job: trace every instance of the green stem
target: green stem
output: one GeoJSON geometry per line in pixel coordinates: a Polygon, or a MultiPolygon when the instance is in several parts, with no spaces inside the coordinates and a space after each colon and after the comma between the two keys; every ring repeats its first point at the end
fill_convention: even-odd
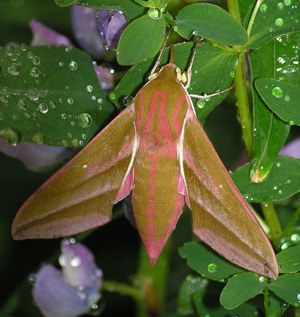
{"type": "Polygon", "coordinates": [[[265,316],[268,317],[269,317],[269,296],[268,289],[269,288],[265,287],[264,292],[264,300],[265,316]]]}
{"type": "Polygon", "coordinates": [[[140,292],[137,288],[126,284],[114,282],[115,281],[103,281],[103,283],[101,287],[101,291],[116,292],[120,293],[120,294],[132,296],[136,301],[140,301],[144,299],[143,298],[140,292]]]}
{"type": "Polygon", "coordinates": [[[239,8],[239,4],[238,0],[227,0],[227,4],[229,13],[234,19],[240,23],[241,23],[240,13],[239,8]]]}
{"type": "Polygon", "coordinates": [[[292,227],[294,226],[296,222],[299,218],[300,214],[300,207],[298,207],[296,211],[294,213],[290,219],[288,223],[284,229],[282,233],[282,236],[287,236],[292,227]]]}
{"type": "Polygon", "coordinates": [[[252,28],[257,12],[259,9],[259,8],[263,2],[265,0],[257,0],[257,1],[254,8],[248,24],[247,31],[248,36],[249,38],[252,28]]]}
{"type": "Polygon", "coordinates": [[[238,58],[238,63],[236,68],[235,81],[235,88],[239,119],[242,130],[243,138],[245,145],[247,153],[249,159],[251,159],[253,155],[253,143],[252,122],[252,118],[250,110],[248,97],[246,84],[245,71],[245,56],[244,52],[240,52],[238,58]]]}
{"type": "Polygon", "coordinates": [[[273,243],[274,247],[278,249],[278,240],[282,235],[282,230],[281,225],[277,216],[274,206],[271,202],[263,202],[265,203],[261,203],[261,208],[267,223],[270,229],[270,234],[271,238],[270,238],[273,243]]]}

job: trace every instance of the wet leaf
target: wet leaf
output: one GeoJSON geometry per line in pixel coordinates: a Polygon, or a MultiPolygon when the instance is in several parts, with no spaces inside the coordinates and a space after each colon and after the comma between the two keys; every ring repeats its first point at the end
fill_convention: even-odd
{"type": "Polygon", "coordinates": [[[284,250],[277,254],[277,259],[279,266],[279,273],[296,273],[300,271],[300,245],[298,245],[284,250]]]}
{"type": "Polygon", "coordinates": [[[299,105],[300,95],[300,87],[282,81],[266,78],[261,78],[255,81],[255,86],[258,92],[263,100],[266,104],[279,118],[288,123],[292,124],[300,125],[300,109],[299,105]]]}
{"type": "Polygon", "coordinates": [[[144,15],[130,23],[123,32],[120,38],[117,54],[117,59],[119,64],[124,65],[131,65],[138,62],[142,61],[143,59],[150,58],[154,57],[162,46],[164,40],[165,32],[165,21],[163,15],[158,19],[151,19],[148,15],[144,15]]]}
{"type": "Polygon", "coordinates": [[[76,2],[76,0],[54,0],[56,4],[62,7],[69,6],[76,2]]]}
{"type": "Polygon", "coordinates": [[[2,70],[0,81],[0,134],[7,140],[13,138],[12,134],[19,135],[19,141],[31,141],[41,144],[64,146],[83,146],[90,140],[99,128],[113,111],[112,105],[106,100],[106,96],[100,88],[91,58],[85,53],[77,49],[69,47],[37,46],[33,47],[22,45],[18,49],[8,45],[0,50],[0,58],[2,70]]]}
{"type": "Polygon", "coordinates": [[[175,29],[182,37],[189,39],[193,35],[197,35],[206,39],[230,45],[242,45],[246,43],[248,39],[246,31],[235,19],[228,14],[228,12],[218,6],[205,3],[199,3],[186,6],[179,12],[176,18],[177,22],[175,29]]]}
{"type": "Polygon", "coordinates": [[[238,273],[245,272],[245,270],[232,264],[207,247],[199,243],[195,242],[189,242],[179,249],[179,253],[181,257],[187,259],[187,263],[189,267],[198,272],[202,276],[214,280],[219,281],[223,281],[233,275],[238,273]]]}
{"type": "Polygon", "coordinates": [[[232,309],[237,307],[251,298],[261,293],[268,283],[268,279],[266,277],[257,275],[257,274],[250,272],[239,274],[234,276],[228,281],[221,294],[220,299],[222,306],[228,309],[232,309]]]}
{"type": "Polygon", "coordinates": [[[295,158],[280,155],[276,158],[272,172],[267,180],[261,183],[250,183],[249,176],[250,164],[248,163],[235,171],[231,176],[236,185],[244,197],[248,202],[258,202],[282,200],[291,196],[300,191],[300,160],[295,158]]]}
{"type": "Polygon", "coordinates": [[[278,1],[270,0],[264,0],[260,7],[255,18],[253,26],[251,30],[250,37],[248,42],[248,46],[252,48],[256,48],[261,46],[272,39],[284,34],[300,30],[299,13],[298,2],[291,0],[278,1]]]}

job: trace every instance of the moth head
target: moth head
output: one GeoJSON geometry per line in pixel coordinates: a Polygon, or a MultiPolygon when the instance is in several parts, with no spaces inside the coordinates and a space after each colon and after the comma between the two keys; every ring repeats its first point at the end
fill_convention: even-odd
{"type": "Polygon", "coordinates": [[[189,81],[187,73],[179,68],[180,67],[176,67],[176,72],[177,80],[183,84],[185,86],[187,86],[189,81]]]}

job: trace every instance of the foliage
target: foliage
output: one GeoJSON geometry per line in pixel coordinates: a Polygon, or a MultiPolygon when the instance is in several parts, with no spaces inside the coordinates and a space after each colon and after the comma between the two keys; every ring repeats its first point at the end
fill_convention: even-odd
{"type": "MultiPolygon", "coordinates": [[[[113,222],[87,237],[78,235],[96,252],[95,257],[104,273],[103,291],[106,304],[103,316],[133,314],[133,303],[126,297],[115,295],[119,293],[130,295],[136,300],[137,316],[181,316],[185,315],[202,316],[254,315],[277,316],[292,314],[299,315],[300,295],[299,285],[300,281],[299,251],[300,233],[299,221],[300,207],[300,169],[299,148],[295,148],[294,158],[277,155],[287,142],[299,137],[300,112],[299,51],[300,29],[299,0],[275,0],[227,0],[228,11],[215,4],[190,1],[134,0],[78,0],[77,5],[101,9],[120,10],[124,12],[129,24],[121,36],[114,63],[116,75],[121,79],[108,99],[98,84],[92,61],[88,54],[76,48],[57,46],[4,45],[0,50],[0,136],[14,146],[21,141],[30,141],[40,144],[81,147],[85,145],[106,122],[113,111],[112,102],[119,111],[124,107],[124,97],[134,96],[145,82],[164,41],[168,27],[172,27],[174,31],[171,37],[175,53],[175,64],[183,69],[187,68],[194,43],[193,38],[202,37],[207,41],[198,48],[193,67],[189,93],[200,95],[211,94],[235,85],[235,96],[226,93],[199,101],[193,99],[197,117],[203,123],[219,154],[229,168],[245,164],[230,175],[248,203],[258,203],[253,205],[268,230],[270,239],[276,249],[280,275],[276,282],[233,265],[199,242],[192,242],[190,216],[185,212],[166,248],[152,271],[142,250],[137,264],[137,235],[122,218],[115,217],[113,222]],[[237,162],[240,155],[242,137],[250,163],[237,162]],[[236,129],[235,103],[241,130],[236,129]],[[119,282],[110,282],[105,279],[113,279],[119,282]],[[113,306],[122,307],[121,312],[113,306]]],[[[58,249],[58,242],[11,242],[7,228],[21,203],[50,173],[32,174],[17,162],[1,155],[1,177],[6,186],[1,193],[2,202],[3,232],[1,236],[4,246],[1,256],[4,275],[15,276],[13,284],[6,278],[8,293],[3,300],[0,316],[40,316],[28,298],[29,287],[25,282],[19,285],[19,281],[46,259],[50,252],[58,249]],[[9,261],[16,262],[10,268],[9,261]]],[[[55,0],[56,4],[63,7],[73,4],[74,0],[55,0]]],[[[66,10],[48,3],[54,17],[59,10],[66,10]]],[[[167,48],[160,63],[167,64],[169,53],[167,48]]],[[[26,12],[31,19],[34,10],[26,12]]],[[[20,7],[11,8],[20,14],[20,7]]],[[[59,26],[61,19],[52,24],[59,26]]],[[[64,27],[69,25],[67,18],[64,27]]]]}

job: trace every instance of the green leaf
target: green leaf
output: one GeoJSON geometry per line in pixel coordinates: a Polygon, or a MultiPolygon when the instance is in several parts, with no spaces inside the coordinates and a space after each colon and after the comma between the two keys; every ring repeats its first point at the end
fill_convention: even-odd
{"type": "Polygon", "coordinates": [[[195,242],[189,242],[179,249],[179,253],[181,257],[187,259],[187,263],[189,267],[198,272],[202,276],[214,280],[219,281],[223,281],[233,275],[238,273],[245,272],[245,270],[232,264],[207,247],[199,243],[195,242]]]}
{"type": "Polygon", "coordinates": [[[189,5],[180,10],[176,18],[177,22],[175,29],[182,37],[189,39],[193,35],[198,35],[206,39],[229,45],[242,45],[246,43],[248,39],[246,31],[240,24],[223,9],[215,5],[204,3],[195,4],[189,5]]]}
{"type": "Polygon", "coordinates": [[[279,273],[296,273],[300,271],[300,245],[292,247],[291,247],[282,251],[278,254],[276,256],[279,266],[279,273]]]}
{"type": "Polygon", "coordinates": [[[276,1],[272,0],[265,0],[261,5],[258,11],[249,37],[248,46],[252,48],[256,48],[262,46],[267,42],[279,36],[287,33],[299,31],[300,30],[299,15],[299,10],[295,0],[276,1]]]}
{"type": "Polygon", "coordinates": [[[62,7],[64,7],[69,6],[76,2],[76,0],[54,0],[56,4],[62,7]]]}
{"type": "Polygon", "coordinates": [[[280,155],[276,158],[272,172],[267,180],[261,183],[251,183],[249,179],[249,174],[250,164],[248,163],[235,171],[231,176],[234,182],[244,197],[248,202],[258,202],[282,200],[291,196],[300,191],[300,160],[295,158],[283,156],[280,155]]]}
{"type": "Polygon", "coordinates": [[[119,42],[117,54],[117,59],[119,64],[124,65],[131,65],[135,63],[139,62],[147,58],[151,58],[155,56],[161,47],[163,43],[165,34],[165,21],[163,16],[158,19],[151,19],[148,15],[144,15],[130,23],[126,28],[122,34],[119,42]]]}
{"type": "Polygon", "coordinates": [[[14,134],[19,135],[19,140],[63,146],[82,146],[86,144],[113,111],[112,105],[106,100],[106,96],[100,88],[91,58],[85,53],[77,49],[68,47],[40,46],[33,47],[22,45],[17,48],[8,45],[0,50],[0,60],[2,71],[0,79],[0,97],[1,113],[0,128],[2,136],[13,143],[18,143],[13,141],[14,137],[9,135],[14,134]]]}
{"type": "Polygon", "coordinates": [[[281,119],[291,124],[300,125],[300,109],[299,105],[300,95],[300,87],[278,80],[266,78],[261,78],[255,81],[255,86],[258,92],[263,100],[270,109],[281,119]]]}
{"type": "Polygon", "coordinates": [[[141,16],[145,13],[145,8],[141,6],[137,3],[132,0],[88,0],[90,1],[82,0],[77,0],[77,5],[87,6],[88,7],[102,9],[114,10],[119,11],[123,11],[126,17],[129,22],[141,16]]]}
{"type": "Polygon", "coordinates": [[[192,296],[198,291],[205,290],[206,287],[208,283],[208,280],[190,275],[188,275],[181,285],[179,292],[178,299],[177,312],[182,315],[192,314],[194,312],[193,305],[193,300],[192,296]]]}
{"type": "Polygon", "coordinates": [[[270,292],[269,295],[269,316],[275,317],[278,316],[282,316],[282,314],[286,311],[289,306],[286,302],[282,300],[274,294],[270,292]]]}
{"type": "Polygon", "coordinates": [[[223,307],[227,309],[232,309],[237,307],[251,298],[261,293],[267,285],[268,279],[264,277],[251,272],[247,272],[245,273],[239,274],[232,277],[227,283],[222,292],[220,297],[220,301],[223,307]]]}
{"type": "MultiPolygon", "coordinates": [[[[251,180],[257,182],[263,182],[269,175],[273,166],[274,161],[280,150],[284,144],[289,132],[290,126],[281,120],[271,111],[267,108],[254,88],[254,83],[252,88],[253,98],[253,119],[254,137],[253,166],[251,170],[251,180]]],[[[289,54],[277,39],[266,45],[262,48],[252,51],[249,55],[249,59],[251,68],[252,84],[257,79],[262,77],[277,78],[283,78],[289,76],[285,73],[279,72],[276,71],[276,60],[283,55],[289,54]]]]}
{"type": "Polygon", "coordinates": [[[299,288],[300,282],[300,274],[298,273],[296,274],[286,274],[279,276],[277,280],[272,280],[268,287],[271,291],[275,293],[276,295],[284,300],[288,303],[296,307],[300,307],[300,292],[299,288]]]}
{"type": "MultiPolygon", "coordinates": [[[[194,61],[191,82],[187,92],[200,95],[205,93],[209,94],[229,87],[232,79],[230,74],[234,70],[236,59],[236,54],[227,53],[207,43],[198,48],[196,56],[194,61]]],[[[132,67],[121,80],[115,90],[111,95],[111,101],[119,108],[123,107],[123,99],[127,96],[135,96],[140,88],[146,83],[148,75],[154,63],[154,59],[137,64],[132,67]]],[[[187,69],[191,53],[194,46],[192,42],[174,45],[174,52],[175,64],[182,69],[187,69]]],[[[211,112],[224,98],[227,95],[225,94],[213,97],[208,101],[203,100],[199,103],[194,99],[196,113],[198,118],[203,118],[211,112]]],[[[169,62],[169,50],[167,47],[162,59],[161,66],[169,62]]]]}

